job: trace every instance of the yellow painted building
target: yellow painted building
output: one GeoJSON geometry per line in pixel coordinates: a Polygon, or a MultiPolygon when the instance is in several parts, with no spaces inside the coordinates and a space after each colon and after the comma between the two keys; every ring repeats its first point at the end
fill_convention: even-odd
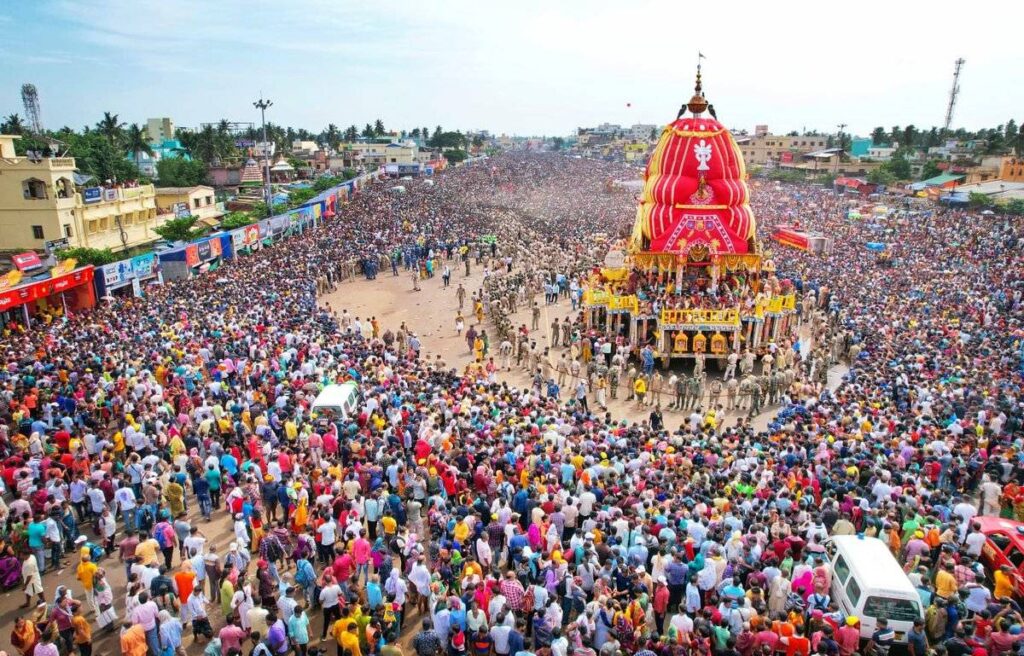
{"type": "Polygon", "coordinates": [[[116,251],[152,243],[160,237],[152,230],[164,220],[158,217],[153,185],[120,188],[76,187],[74,177],[76,166],[74,158],[16,156],[14,141],[20,137],[13,135],[0,135],[0,250],[43,250],[48,242],[66,238],[70,247],[110,248],[116,251]]]}
{"type": "Polygon", "coordinates": [[[190,187],[157,187],[155,191],[156,195],[156,206],[160,215],[169,213],[173,215],[181,204],[186,205],[190,215],[208,224],[215,223],[225,213],[218,208],[213,187],[201,185],[190,187]]]}

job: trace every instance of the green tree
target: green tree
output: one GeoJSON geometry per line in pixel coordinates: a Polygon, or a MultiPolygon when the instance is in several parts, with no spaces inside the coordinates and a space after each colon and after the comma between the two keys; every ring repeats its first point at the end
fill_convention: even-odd
{"type": "Polygon", "coordinates": [[[105,136],[110,144],[114,145],[120,141],[123,129],[125,124],[119,121],[119,115],[108,112],[104,112],[104,117],[97,124],[97,130],[105,136]]]}
{"type": "Polygon", "coordinates": [[[70,135],[65,141],[68,145],[68,155],[76,159],[76,163],[80,171],[93,175],[99,181],[116,181],[139,180],[138,166],[124,157],[124,151],[119,147],[115,147],[99,130],[85,135],[70,135]]]}
{"type": "Polygon", "coordinates": [[[373,129],[374,136],[381,137],[385,135],[386,133],[385,127],[382,120],[378,118],[375,122],[373,129]]]}
{"type": "Polygon", "coordinates": [[[556,151],[560,151],[564,149],[565,143],[565,139],[561,136],[552,138],[552,148],[556,151]]]}
{"type": "Polygon", "coordinates": [[[230,122],[226,119],[221,119],[218,123],[215,129],[215,153],[217,157],[223,160],[236,156],[238,150],[235,144],[235,140],[231,132],[230,122]]]}
{"type": "Polygon", "coordinates": [[[444,152],[445,159],[454,164],[459,163],[467,159],[468,155],[465,150],[452,149],[444,152]]]}
{"type": "Polygon", "coordinates": [[[938,129],[936,126],[932,126],[926,135],[924,141],[924,148],[929,149],[938,146],[941,142],[941,137],[938,129]]]}
{"type": "Polygon", "coordinates": [[[1005,125],[1004,132],[1004,142],[1008,145],[1013,143],[1019,132],[1017,124],[1015,120],[1011,118],[1005,125]]]}
{"type": "Polygon", "coordinates": [[[134,159],[136,165],[138,168],[141,155],[145,154],[151,157],[155,154],[149,143],[149,137],[145,128],[140,127],[138,124],[132,123],[127,129],[124,134],[124,145],[127,151],[134,159]]]}
{"type": "Polygon", "coordinates": [[[336,149],[340,141],[341,132],[335,124],[330,123],[325,130],[323,134],[324,135],[324,139],[328,147],[332,149],[336,149]]]}
{"type": "Polygon", "coordinates": [[[911,167],[910,163],[905,157],[898,153],[885,165],[896,178],[898,180],[908,180],[911,176],[911,167]]]}
{"type": "Polygon", "coordinates": [[[885,186],[892,184],[896,181],[896,176],[889,170],[884,165],[869,172],[867,177],[868,182],[885,186]]]}
{"type": "Polygon", "coordinates": [[[973,208],[978,209],[991,206],[991,200],[987,195],[976,192],[971,192],[968,199],[969,205],[973,208]]]}
{"type": "Polygon", "coordinates": [[[897,125],[892,127],[889,137],[890,141],[890,145],[895,147],[897,143],[899,143],[903,135],[901,128],[897,125]]]}
{"type": "Polygon", "coordinates": [[[1011,146],[1018,157],[1024,155],[1024,124],[1021,124],[1015,136],[1012,141],[1008,141],[1008,145],[1011,146]]]}
{"type": "Polygon", "coordinates": [[[886,132],[884,128],[879,126],[872,131],[871,136],[872,145],[879,146],[886,142],[886,132]]]}
{"type": "Polygon", "coordinates": [[[375,134],[373,127],[370,123],[365,124],[365,125],[361,135],[366,138],[374,138],[375,134]]]}
{"type": "Polygon", "coordinates": [[[161,187],[190,187],[205,183],[207,174],[206,165],[200,160],[188,160],[181,158],[163,158],[157,164],[157,177],[161,187]]]}
{"type": "Polygon", "coordinates": [[[25,131],[25,127],[23,121],[17,113],[9,114],[1,125],[0,123],[0,133],[12,135],[22,135],[25,131]]]}
{"type": "Polygon", "coordinates": [[[442,127],[439,125],[437,125],[433,133],[432,140],[437,140],[439,136],[443,133],[442,127]]]}
{"type": "Polygon", "coordinates": [[[299,207],[310,200],[319,193],[312,188],[307,189],[300,189],[292,191],[289,196],[288,203],[289,207],[292,208],[299,207]]]}
{"type": "Polygon", "coordinates": [[[473,136],[472,141],[472,146],[476,148],[480,148],[484,145],[484,141],[482,137],[478,134],[473,136]]]}
{"type": "Polygon", "coordinates": [[[415,128],[411,131],[410,136],[415,139],[418,139],[420,135],[420,128],[416,127],[418,128],[415,128]]]}
{"type": "Polygon", "coordinates": [[[917,129],[913,124],[906,126],[903,130],[903,137],[900,142],[903,145],[907,147],[914,147],[917,141],[917,129]]]}
{"type": "Polygon", "coordinates": [[[350,125],[345,131],[345,140],[348,142],[354,142],[358,138],[359,134],[358,129],[355,125],[350,125]]]}
{"type": "Polygon", "coordinates": [[[939,164],[938,160],[928,160],[922,167],[920,178],[922,181],[940,175],[943,171],[939,168],[939,164]]]}
{"type": "Polygon", "coordinates": [[[224,230],[231,230],[244,227],[257,221],[248,212],[238,211],[234,211],[227,214],[221,221],[220,228],[224,230]]]}
{"type": "Polygon", "coordinates": [[[1018,216],[1024,215],[1024,199],[1011,199],[1006,203],[1005,208],[1006,213],[1018,216]]]}
{"type": "Polygon", "coordinates": [[[199,218],[190,216],[186,217],[169,219],[153,230],[164,239],[170,242],[183,241],[190,241],[201,235],[205,231],[202,229],[194,229],[199,218]]]}
{"type": "Polygon", "coordinates": [[[425,125],[421,130],[420,134],[425,143],[430,137],[430,132],[429,130],[425,125]]]}
{"type": "Polygon", "coordinates": [[[101,249],[82,247],[74,247],[76,248],[61,249],[55,252],[55,256],[57,260],[73,259],[80,265],[90,264],[96,266],[100,266],[113,263],[119,259],[117,255],[109,248],[101,249]]]}

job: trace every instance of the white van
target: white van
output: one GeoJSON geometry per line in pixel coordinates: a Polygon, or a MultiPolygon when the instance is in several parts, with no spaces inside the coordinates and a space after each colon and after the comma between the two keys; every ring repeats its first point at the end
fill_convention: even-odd
{"type": "Polygon", "coordinates": [[[923,619],[923,611],[919,594],[883,541],[876,538],[844,535],[832,537],[825,545],[831,555],[832,575],[831,597],[845,615],[859,617],[861,638],[869,639],[876,629],[876,621],[880,618],[888,619],[888,627],[893,630],[897,643],[904,643],[915,619],[923,619]]]}
{"type": "Polygon", "coordinates": [[[329,415],[333,419],[343,418],[349,420],[357,414],[359,399],[359,389],[357,384],[351,380],[339,385],[335,384],[325,386],[313,403],[311,410],[316,413],[329,415]]]}

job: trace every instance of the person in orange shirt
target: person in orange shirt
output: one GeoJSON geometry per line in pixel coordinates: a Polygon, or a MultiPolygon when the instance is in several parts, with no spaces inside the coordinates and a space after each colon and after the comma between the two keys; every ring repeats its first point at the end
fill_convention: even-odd
{"type": "Polygon", "coordinates": [[[804,636],[804,630],[802,626],[796,628],[794,634],[783,638],[779,641],[787,645],[786,656],[809,656],[811,644],[809,639],[804,636]]]}
{"type": "Polygon", "coordinates": [[[183,623],[190,621],[187,611],[187,602],[194,588],[195,574],[192,567],[191,561],[185,560],[181,563],[180,570],[174,576],[174,581],[177,588],[183,623]]]}
{"type": "Polygon", "coordinates": [[[125,621],[120,638],[120,645],[123,656],[146,656],[148,649],[145,632],[140,624],[134,624],[125,621]]]}

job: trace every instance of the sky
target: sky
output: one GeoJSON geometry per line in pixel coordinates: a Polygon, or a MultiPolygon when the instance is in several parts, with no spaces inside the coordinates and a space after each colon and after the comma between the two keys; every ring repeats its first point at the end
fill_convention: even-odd
{"type": "Polygon", "coordinates": [[[774,133],[808,129],[833,132],[845,122],[847,132],[866,136],[875,126],[913,125],[922,128],[943,124],[955,59],[965,58],[953,126],[977,129],[1024,118],[1024,52],[1019,37],[1024,18],[1024,1],[996,0],[910,2],[865,0],[856,3],[647,0],[428,0],[380,2],[333,0],[7,0],[0,5],[0,114],[21,113],[20,85],[32,81],[39,90],[44,127],[93,125],[108,110],[129,123],[168,115],[181,127],[220,120],[260,121],[252,102],[262,96],[273,101],[267,120],[319,132],[330,122],[342,128],[382,119],[389,130],[424,126],[525,135],[569,135],[579,126],[670,122],[692,93],[697,53],[702,51],[705,92],[723,123],[738,130],[766,123],[774,133]]]}

